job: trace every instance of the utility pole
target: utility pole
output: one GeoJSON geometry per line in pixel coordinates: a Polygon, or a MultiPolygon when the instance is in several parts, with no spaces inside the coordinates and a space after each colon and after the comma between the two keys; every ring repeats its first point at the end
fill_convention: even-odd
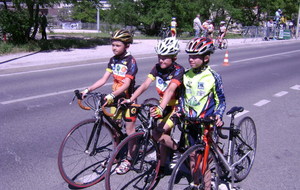
{"type": "Polygon", "coordinates": [[[298,7],[299,5],[298,11],[298,15],[296,29],[296,39],[298,39],[299,28],[300,14],[300,1],[298,1],[298,7]]]}

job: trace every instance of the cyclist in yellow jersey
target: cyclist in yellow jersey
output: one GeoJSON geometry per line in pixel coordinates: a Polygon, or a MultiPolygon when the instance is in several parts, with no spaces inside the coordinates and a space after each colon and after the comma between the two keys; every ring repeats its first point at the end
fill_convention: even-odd
{"type": "MultiPolygon", "coordinates": [[[[183,81],[184,87],[183,93],[180,99],[180,105],[179,109],[181,113],[185,116],[194,118],[196,117],[203,118],[211,116],[215,116],[216,120],[216,126],[222,126],[223,124],[222,117],[224,113],[226,107],[224,91],[221,76],[213,70],[208,66],[211,54],[214,52],[214,48],[213,43],[209,38],[201,37],[203,38],[195,38],[189,41],[186,47],[186,53],[190,56],[188,58],[191,69],[186,72],[183,77],[183,81]]],[[[189,132],[185,137],[186,142],[188,147],[194,145],[198,136],[195,127],[200,127],[196,125],[190,126],[186,126],[189,132]]],[[[190,189],[199,189],[199,178],[195,177],[194,181],[190,185],[190,189]]],[[[197,158],[194,152],[191,156],[190,163],[191,171],[193,171],[193,167],[197,158]]],[[[208,181],[209,185],[210,187],[210,181],[208,181]]],[[[206,187],[205,187],[205,189],[211,189],[206,187]]]]}
{"type": "Polygon", "coordinates": [[[153,130],[153,134],[154,139],[158,141],[161,145],[160,149],[161,167],[159,172],[159,177],[163,177],[165,174],[165,164],[168,154],[168,149],[177,150],[178,146],[176,142],[170,137],[171,130],[174,124],[171,118],[175,107],[178,103],[179,93],[182,86],[182,79],[184,72],[184,68],[180,65],[176,63],[177,55],[179,51],[179,41],[173,37],[169,37],[161,41],[159,41],[155,49],[158,56],[158,63],[152,69],[150,73],[144,83],[139,87],[128,101],[131,102],[139,96],[145,91],[146,91],[152,82],[156,81],[156,89],[160,97],[160,105],[155,107],[151,108],[150,112],[152,117],[156,118],[160,118],[158,122],[158,126],[153,130]]]}

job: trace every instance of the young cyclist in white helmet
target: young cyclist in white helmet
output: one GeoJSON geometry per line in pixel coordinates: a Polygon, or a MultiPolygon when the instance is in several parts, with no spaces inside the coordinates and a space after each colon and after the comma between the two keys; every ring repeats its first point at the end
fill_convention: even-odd
{"type": "Polygon", "coordinates": [[[139,88],[138,88],[127,102],[132,102],[145,91],[146,91],[152,82],[156,81],[156,89],[160,97],[160,105],[159,105],[150,109],[151,116],[155,118],[159,118],[158,122],[158,126],[153,131],[153,135],[154,139],[160,143],[161,147],[160,146],[161,165],[159,177],[163,177],[165,174],[165,164],[168,154],[168,149],[177,150],[178,146],[171,136],[170,137],[171,130],[174,124],[171,118],[174,108],[178,103],[179,91],[182,86],[182,79],[184,72],[184,68],[176,62],[177,56],[180,50],[179,47],[179,42],[175,37],[170,37],[158,42],[155,50],[158,56],[158,62],[152,69],[147,78],[139,88]]]}

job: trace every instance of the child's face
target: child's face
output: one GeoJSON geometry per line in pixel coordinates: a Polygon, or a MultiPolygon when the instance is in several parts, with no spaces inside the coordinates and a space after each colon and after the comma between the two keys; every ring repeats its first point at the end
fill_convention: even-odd
{"type": "Polygon", "coordinates": [[[189,60],[188,58],[191,68],[196,68],[201,67],[204,63],[204,61],[208,61],[209,57],[210,56],[205,56],[205,57],[201,55],[189,55],[189,60]]]}
{"type": "Polygon", "coordinates": [[[112,50],[115,56],[116,55],[122,55],[127,49],[127,47],[123,42],[119,41],[113,41],[112,44],[112,50]]]}
{"type": "Polygon", "coordinates": [[[171,65],[173,61],[172,62],[172,57],[167,55],[158,55],[158,60],[161,68],[163,69],[167,68],[171,65]]]}

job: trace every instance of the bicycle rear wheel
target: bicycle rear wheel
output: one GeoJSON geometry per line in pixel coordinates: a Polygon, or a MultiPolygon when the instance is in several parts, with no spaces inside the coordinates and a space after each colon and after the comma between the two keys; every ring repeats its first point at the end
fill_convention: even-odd
{"type": "Polygon", "coordinates": [[[96,145],[96,135],[98,130],[100,126],[96,124],[95,125],[96,119],[89,119],[81,122],[74,126],[66,136],[63,141],[60,147],[58,157],[58,164],[61,175],[65,181],[73,187],[82,188],[88,187],[93,185],[97,183],[104,178],[105,168],[101,166],[110,156],[111,151],[116,147],[111,129],[105,122],[101,127],[101,131],[98,131],[100,134],[96,145]],[[92,141],[88,149],[86,151],[87,144],[91,136],[92,141]],[[94,134],[92,132],[94,128],[94,134]]]}
{"type": "Polygon", "coordinates": [[[154,184],[156,178],[158,173],[160,164],[159,157],[159,150],[157,145],[155,141],[150,138],[150,142],[147,142],[144,136],[145,132],[138,132],[129,136],[122,141],[116,148],[116,150],[111,157],[109,162],[107,166],[107,172],[105,176],[105,184],[106,190],[134,189],[151,189],[154,184]],[[124,159],[128,159],[130,157],[131,163],[130,170],[126,173],[121,175],[116,173],[115,170],[120,164],[124,159]],[[128,147],[131,146],[130,153],[128,153],[128,147]],[[143,156],[144,150],[146,150],[146,154],[143,156]],[[151,146],[150,150],[147,146],[151,146]]]}
{"type": "Polygon", "coordinates": [[[236,162],[242,158],[245,157],[240,163],[235,166],[235,178],[237,182],[241,181],[247,177],[249,173],[254,162],[255,155],[256,153],[257,141],[257,137],[255,124],[252,118],[248,117],[244,117],[238,124],[236,128],[240,130],[240,134],[235,138],[234,139],[233,158],[233,162],[236,162]]]}
{"type": "Polygon", "coordinates": [[[216,190],[218,189],[219,181],[218,175],[219,171],[219,169],[215,155],[211,152],[209,156],[208,163],[208,168],[204,175],[201,174],[201,166],[199,166],[199,170],[198,170],[197,174],[192,174],[192,172],[190,168],[190,157],[194,152],[197,154],[203,154],[204,149],[203,145],[195,145],[191,147],[183,154],[174,168],[170,179],[169,181],[169,185],[168,189],[171,190],[175,190],[188,189],[191,183],[195,183],[195,180],[198,185],[200,190],[207,190],[207,189],[211,190],[216,190]]]}
{"type": "Polygon", "coordinates": [[[227,49],[228,47],[228,41],[225,37],[225,39],[223,39],[222,47],[223,49],[227,49]]]}

